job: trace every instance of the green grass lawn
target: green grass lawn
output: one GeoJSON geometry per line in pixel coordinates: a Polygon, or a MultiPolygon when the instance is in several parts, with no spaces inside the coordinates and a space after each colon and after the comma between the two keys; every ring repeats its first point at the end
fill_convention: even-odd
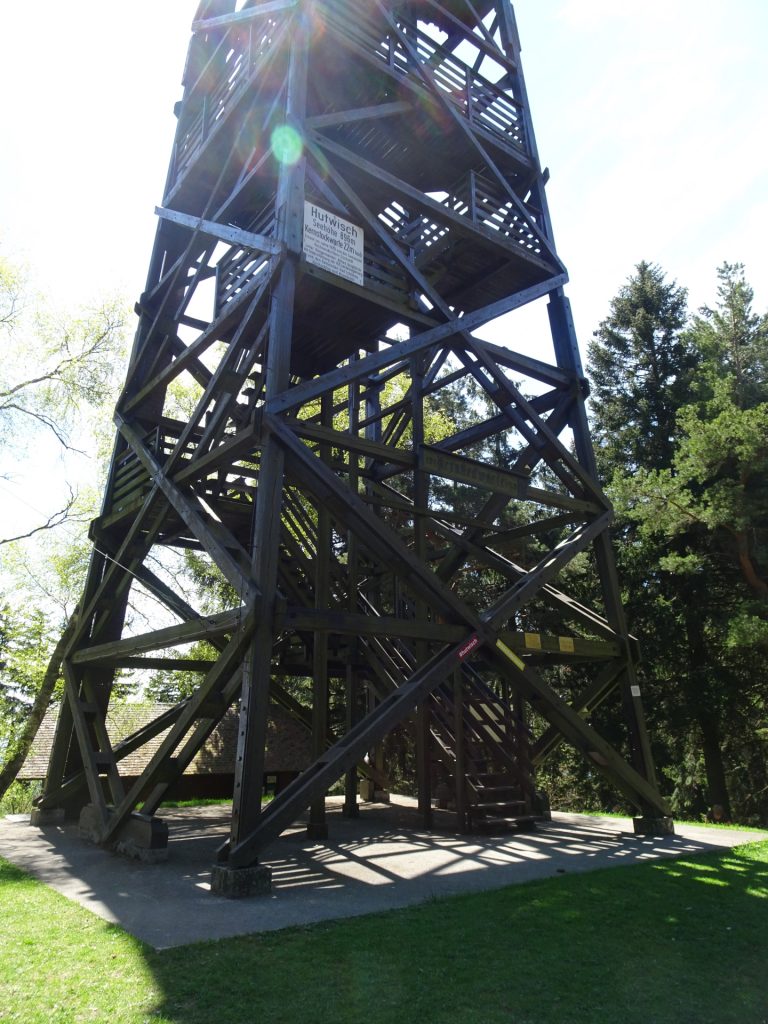
{"type": "Polygon", "coordinates": [[[592,1022],[660,1024],[765,1024],[768,1020],[768,841],[730,851],[543,880],[488,893],[433,901],[408,910],[252,937],[210,942],[157,953],[0,860],[0,1020],[4,1022],[92,1022],[116,1024],[162,1021],[177,1024],[363,1024],[578,1024],[592,1022]]]}

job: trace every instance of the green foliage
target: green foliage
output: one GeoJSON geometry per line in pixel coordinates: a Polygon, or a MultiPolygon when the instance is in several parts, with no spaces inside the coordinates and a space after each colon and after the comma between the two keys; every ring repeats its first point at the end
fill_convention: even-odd
{"type": "MultiPolygon", "coordinates": [[[[34,452],[40,459],[50,458],[52,441],[54,451],[106,448],[104,437],[112,432],[107,425],[121,376],[127,314],[123,301],[115,299],[72,314],[55,311],[30,290],[19,267],[0,258],[0,340],[3,344],[3,359],[0,365],[0,474],[10,480],[34,452]]],[[[16,529],[16,536],[0,536],[0,792],[5,790],[25,753],[56,683],[56,668],[45,677],[51,654],[79,595],[89,550],[82,528],[95,514],[96,505],[93,492],[84,487],[82,492],[59,496],[52,490],[49,506],[29,526],[16,529]],[[68,522],[70,539],[51,541],[50,530],[68,522]]]]}
{"type": "Polygon", "coordinates": [[[718,302],[715,308],[703,307],[692,321],[691,333],[703,358],[705,386],[711,389],[724,378],[728,380],[735,404],[742,408],[748,408],[766,400],[766,383],[768,379],[768,316],[754,313],[752,307],[754,292],[745,279],[743,265],[726,263],[718,269],[718,302]]]}
{"type": "Polygon", "coordinates": [[[607,477],[617,465],[628,468],[665,466],[671,463],[675,433],[675,411],[687,397],[697,361],[696,354],[681,331],[686,321],[686,290],[667,281],[658,266],[641,261],[632,277],[611,302],[609,316],[600,324],[588,349],[593,413],[598,458],[607,477]]]}
{"type": "Polygon", "coordinates": [[[41,789],[40,783],[30,783],[15,781],[9,787],[5,793],[0,796],[0,818],[5,815],[16,814],[27,814],[31,812],[34,798],[38,795],[41,789]]]}
{"type": "MultiPolygon", "coordinates": [[[[52,309],[41,296],[32,293],[18,267],[0,257],[0,340],[3,346],[3,358],[0,364],[0,476],[9,479],[29,459],[31,449],[44,458],[52,450],[94,453],[111,431],[107,428],[121,376],[125,346],[126,304],[120,299],[112,299],[75,313],[65,313],[52,309]]],[[[70,520],[85,521],[78,494],[72,489],[69,494],[51,498],[52,513],[47,507],[28,531],[18,531],[17,536],[28,536],[70,520]]],[[[16,538],[0,536],[0,545],[16,538]]]]}
{"type": "Polygon", "coordinates": [[[56,620],[51,621],[39,608],[24,606],[13,608],[9,605],[0,607],[0,763],[3,747],[12,747],[25,720],[27,711],[44,675],[50,651],[60,631],[60,623],[56,620]]]}
{"type": "Polygon", "coordinates": [[[35,308],[31,311],[16,298],[11,310],[6,287],[0,290],[0,303],[5,302],[5,310],[0,306],[0,328],[8,335],[4,358],[0,367],[0,442],[20,446],[22,438],[41,429],[49,431],[65,446],[69,446],[71,432],[76,420],[87,407],[99,408],[114,390],[124,345],[125,310],[122,301],[114,300],[74,316],[46,310],[39,299],[35,301],[35,308]]]}
{"type": "Polygon", "coordinates": [[[642,263],[619,296],[590,349],[595,362],[594,419],[602,466],[610,481],[609,491],[617,511],[620,564],[632,627],[646,642],[642,673],[662,774],[671,787],[670,798],[677,812],[698,814],[717,803],[744,821],[768,821],[768,773],[764,745],[756,732],[767,716],[768,684],[759,658],[768,637],[768,376],[766,318],[752,313],[752,294],[739,264],[720,267],[717,306],[702,309],[683,329],[685,315],[670,316],[669,300],[675,288],[664,284],[661,272],[642,263]]]}

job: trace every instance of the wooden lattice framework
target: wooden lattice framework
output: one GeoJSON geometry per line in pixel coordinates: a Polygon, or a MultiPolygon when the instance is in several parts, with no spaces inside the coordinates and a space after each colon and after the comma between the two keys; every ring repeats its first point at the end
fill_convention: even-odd
{"type": "Polygon", "coordinates": [[[324,793],[346,772],[348,813],[354,813],[356,772],[386,787],[378,745],[396,725],[415,723],[420,809],[428,819],[436,780],[449,787],[462,828],[489,814],[520,820],[537,812],[532,770],[566,739],[636,807],[642,824],[660,824],[668,812],[657,790],[635,673],[636,650],[623,614],[608,533],[612,512],[598,482],[584,409],[585,385],[564,286],[567,276],[555,250],[522,72],[513,8],[506,0],[203,0],[193,25],[174,149],[125,389],[116,408],[117,439],[75,635],[64,660],[66,696],[39,813],[85,807],[93,839],[114,846],[135,822],[152,822],[164,796],[233,701],[241,705],[231,836],[219,854],[225,872],[253,868],[264,848],[309,805],[311,829],[324,834],[324,793]],[[191,668],[201,675],[195,694],[113,750],[103,725],[116,669],[121,666],[191,668]],[[285,705],[313,734],[315,762],[263,810],[261,803],[266,720],[270,700],[285,705]],[[230,608],[208,617],[186,603],[152,566],[151,554],[185,547],[205,553],[238,595],[230,608]],[[551,365],[473,336],[477,327],[546,296],[556,359],[551,365]],[[602,585],[602,606],[589,609],[556,587],[576,555],[593,551],[602,585]],[[176,623],[138,636],[125,635],[125,610],[131,588],[161,599],[176,623]],[[618,692],[627,724],[626,759],[587,723],[590,712],[618,692]],[[120,759],[166,729],[168,734],[138,781],[127,789],[120,775],[120,759]],[[471,383],[477,396],[462,428],[434,424],[448,396],[471,383]],[[218,656],[193,663],[180,660],[179,645],[207,639],[218,656]],[[189,415],[170,414],[173,389],[180,381],[193,398],[189,415]],[[311,677],[311,704],[295,700],[285,677],[311,677]],[[485,592],[470,585],[475,566],[491,572],[495,584],[485,592]],[[329,692],[345,713],[329,718],[329,692]]]}

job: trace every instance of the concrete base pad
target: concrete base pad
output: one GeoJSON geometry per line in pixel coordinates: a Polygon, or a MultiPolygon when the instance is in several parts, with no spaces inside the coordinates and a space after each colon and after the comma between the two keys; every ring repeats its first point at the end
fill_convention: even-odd
{"type": "Polygon", "coordinates": [[[162,863],[168,859],[168,827],[165,821],[161,819],[134,814],[121,829],[114,845],[115,852],[148,864],[162,863]]]}
{"type": "Polygon", "coordinates": [[[306,832],[306,836],[308,839],[318,841],[327,839],[329,835],[328,823],[324,822],[316,822],[310,821],[307,825],[306,832]]]}
{"type": "Polygon", "coordinates": [[[162,814],[169,827],[168,862],[150,865],[121,857],[78,839],[77,824],[70,821],[33,829],[26,820],[0,819],[0,855],[106,920],[117,924],[157,949],[399,908],[454,894],[498,888],[534,879],[697,854],[768,838],[768,833],[677,825],[677,835],[639,836],[632,833],[632,820],[554,813],[552,822],[537,822],[536,831],[493,836],[456,834],[456,814],[433,809],[434,829],[425,830],[413,802],[393,795],[391,805],[363,805],[358,819],[342,817],[343,796],[327,800],[331,840],[320,842],[306,838],[306,821],[296,823],[259,855],[260,866],[272,869],[272,890],[255,899],[225,899],[213,894],[211,867],[231,825],[231,807],[216,806],[167,810],[162,814]]]}
{"type": "MultiPolygon", "coordinates": [[[[168,860],[168,826],[162,819],[134,813],[119,830],[115,839],[107,845],[118,854],[149,864],[157,864],[168,860]]],[[[89,803],[82,809],[78,824],[78,832],[81,840],[99,845],[103,832],[103,825],[97,808],[89,803]]]]}
{"type": "Polygon", "coordinates": [[[633,827],[636,835],[660,836],[675,835],[675,830],[674,820],[670,817],[659,817],[643,816],[633,818],[633,827]]]}
{"type": "Polygon", "coordinates": [[[43,809],[34,808],[31,813],[30,822],[34,827],[43,827],[63,823],[65,819],[65,808],[43,809]]]}
{"type": "Polygon", "coordinates": [[[78,833],[82,841],[98,844],[101,838],[104,828],[103,822],[95,805],[89,803],[81,811],[78,822],[78,833]]]}
{"type": "Polygon", "coordinates": [[[243,868],[231,868],[226,865],[214,864],[212,869],[211,884],[211,890],[213,894],[235,899],[267,894],[271,891],[272,883],[272,873],[269,867],[262,865],[255,865],[243,868]]]}

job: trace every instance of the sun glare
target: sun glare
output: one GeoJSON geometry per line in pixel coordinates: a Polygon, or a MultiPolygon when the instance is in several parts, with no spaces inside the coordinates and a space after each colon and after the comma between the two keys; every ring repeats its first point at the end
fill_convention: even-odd
{"type": "Polygon", "coordinates": [[[270,145],[275,158],[282,164],[293,165],[299,161],[303,152],[303,143],[301,137],[297,131],[289,125],[285,124],[276,127],[271,134],[270,145]]]}

